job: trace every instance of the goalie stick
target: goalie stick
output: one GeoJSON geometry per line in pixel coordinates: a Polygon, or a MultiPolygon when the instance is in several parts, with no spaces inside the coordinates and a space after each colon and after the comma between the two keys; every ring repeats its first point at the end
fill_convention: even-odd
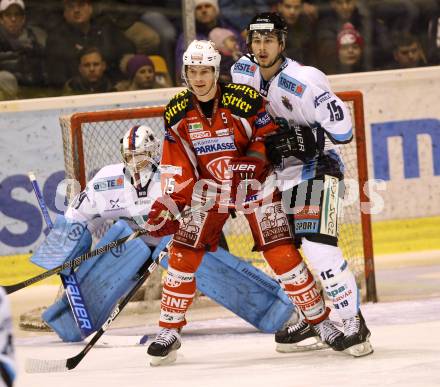
{"type": "Polygon", "coordinates": [[[136,284],[125,297],[121,302],[117,304],[106,321],[84,348],[75,356],[65,359],[50,360],[38,359],[26,359],[25,370],[29,373],[64,372],[75,368],[82,360],[99,339],[105,332],[111,324],[120,313],[137,291],[148,278],[151,273],[155,270],[160,262],[167,254],[172,241],[171,239],[164,250],[160,252],[160,253],[156,259],[152,259],[152,253],[145,263],[141,267],[138,272],[139,278],[136,284]]]}
{"type": "MultiPolygon", "coordinates": [[[[72,269],[78,267],[83,262],[91,258],[109,251],[121,245],[126,242],[130,241],[143,235],[148,235],[149,230],[143,229],[139,229],[127,236],[114,241],[97,249],[86,253],[45,272],[18,283],[10,285],[1,285],[5,290],[8,295],[24,288],[58,273],[66,269],[72,269]]],[[[190,212],[199,210],[204,207],[212,206],[214,199],[207,202],[190,208],[177,216],[176,219],[187,216],[190,212]]]]}

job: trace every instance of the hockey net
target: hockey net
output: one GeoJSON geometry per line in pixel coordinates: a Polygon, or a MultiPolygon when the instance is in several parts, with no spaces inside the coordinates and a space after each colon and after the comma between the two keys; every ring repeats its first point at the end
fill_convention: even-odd
{"type": "MultiPolygon", "coordinates": [[[[120,144],[119,140],[131,126],[145,124],[150,126],[161,139],[163,137],[164,125],[162,117],[164,106],[150,107],[74,113],[60,118],[63,140],[66,178],[77,180],[83,188],[99,169],[106,165],[121,162],[119,148],[120,144]]],[[[368,179],[362,94],[356,91],[336,93],[346,103],[351,112],[355,136],[354,141],[341,147],[346,167],[345,179],[350,182],[350,203],[343,206],[343,214],[340,220],[340,245],[356,277],[363,300],[376,301],[376,296],[370,215],[361,211],[361,202],[368,205],[368,199],[363,188],[368,179]]],[[[230,252],[243,259],[248,260],[267,273],[272,274],[260,253],[252,252],[253,242],[251,233],[244,216],[239,215],[234,219],[230,217],[223,230],[230,252]]]]}

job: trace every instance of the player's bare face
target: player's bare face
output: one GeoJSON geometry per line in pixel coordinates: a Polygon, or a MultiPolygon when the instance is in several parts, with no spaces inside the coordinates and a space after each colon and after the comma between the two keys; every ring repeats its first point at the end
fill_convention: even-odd
{"type": "Polygon", "coordinates": [[[208,101],[215,97],[216,92],[215,81],[215,76],[214,67],[208,66],[191,65],[187,66],[186,73],[187,78],[192,91],[201,101],[208,101]]]}
{"type": "Polygon", "coordinates": [[[276,64],[278,58],[283,50],[282,46],[279,42],[277,35],[274,33],[269,33],[261,34],[257,32],[253,34],[251,46],[252,51],[255,56],[260,67],[265,68],[271,67],[276,64]]]}

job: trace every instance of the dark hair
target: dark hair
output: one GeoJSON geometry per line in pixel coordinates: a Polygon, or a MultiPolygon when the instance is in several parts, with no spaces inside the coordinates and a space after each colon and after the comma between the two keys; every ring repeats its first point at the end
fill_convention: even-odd
{"type": "Polygon", "coordinates": [[[78,63],[80,63],[82,58],[86,55],[92,54],[94,53],[99,54],[102,60],[105,61],[105,60],[104,56],[102,52],[98,47],[93,46],[84,47],[84,48],[78,52],[77,59],[78,63]]]}
{"type": "Polygon", "coordinates": [[[405,46],[409,46],[415,43],[420,44],[418,37],[413,35],[409,33],[398,33],[400,34],[396,34],[393,36],[392,43],[393,51],[397,50],[401,47],[405,46]]]}

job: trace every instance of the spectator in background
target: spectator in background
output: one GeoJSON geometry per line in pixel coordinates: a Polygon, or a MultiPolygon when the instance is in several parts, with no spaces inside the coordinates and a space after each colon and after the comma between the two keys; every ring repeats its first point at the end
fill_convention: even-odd
{"type": "Polygon", "coordinates": [[[230,73],[232,65],[239,60],[242,55],[237,37],[232,30],[223,28],[217,27],[212,29],[208,36],[209,40],[211,40],[222,56],[220,66],[220,71],[219,80],[223,82],[231,82],[232,78],[230,73]]]}
{"type": "MultiPolygon", "coordinates": [[[[0,71],[0,83],[12,86],[11,77],[15,77],[15,82],[21,88],[24,86],[45,86],[46,82],[45,72],[43,65],[44,59],[43,55],[46,42],[46,33],[38,27],[27,25],[25,11],[25,3],[21,0],[1,0],[0,5],[0,71]]],[[[9,88],[9,92],[5,93],[11,96],[17,93],[11,93],[15,87],[9,88]]]]}
{"type": "Polygon", "coordinates": [[[282,0],[277,2],[277,11],[284,19],[288,28],[285,52],[286,56],[306,65],[316,66],[316,51],[314,38],[315,36],[315,25],[307,15],[303,11],[303,0],[282,0]]]}
{"type": "Polygon", "coordinates": [[[107,64],[107,73],[111,80],[116,80],[121,78],[121,73],[119,68],[119,64],[123,56],[130,53],[135,53],[135,47],[111,21],[105,18],[92,18],[93,12],[93,8],[91,0],[64,0],[64,18],[49,36],[47,43],[47,68],[50,68],[49,79],[50,83],[55,86],[61,86],[69,79],[76,75],[78,63],[77,60],[79,52],[85,48],[90,46],[97,47],[102,54],[107,64]]]}
{"type": "Polygon", "coordinates": [[[362,37],[351,23],[345,23],[337,38],[338,56],[338,66],[337,73],[348,73],[364,71],[362,64],[362,59],[364,42],[362,37]]]}
{"type": "Polygon", "coordinates": [[[141,15],[142,13],[139,8],[140,2],[136,2],[139,4],[120,4],[125,1],[106,0],[105,2],[96,2],[94,9],[94,14],[96,18],[105,20],[110,19],[124,34],[133,44],[135,46],[137,54],[144,54],[146,55],[158,53],[161,43],[158,31],[141,21],[141,15]]]}
{"type": "Polygon", "coordinates": [[[374,18],[370,20],[367,8],[361,7],[364,3],[360,3],[356,0],[330,0],[330,10],[322,15],[317,26],[317,39],[319,62],[320,69],[327,73],[332,74],[337,72],[338,63],[337,40],[337,35],[345,23],[350,22],[364,39],[364,62],[363,66],[365,70],[372,69],[373,65],[380,66],[387,62],[391,49],[386,26],[379,20],[374,18]]]}
{"type": "Polygon", "coordinates": [[[416,67],[425,66],[428,64],[425,54],[421,46],[419,39],[411,34],[407,33],[408,34],[402,34],[396,35],[393,41],[393,54],[394,62],[388,68],[412,68],[416,67]]]}
{"type": "Polygon", "coordinates": [[[252,18],[257,14],[269,11],[271,0],[219,0],[219,5],[222,15],[235,30],[241,32],[242,37],[245,38],[245,30],[252,18]]]}
{"type": "Polygon", "coordinates": [[[138,54],[133,56],[128,60],[126,72],[129,79],[121,81],[114,87],[118,91],[127,91],[151,89],[161,88],[163,86],[156,82],[155,75],[155,68],[153,63],[149,57],[145,55],[138,54]]]}
{"type": "MultiPolygon", "coordinates": [[[[236,30],[224,19],[220,15],[219,5],[217,0],[194,0],[195,8],[196,30],[196,40],[208,40],[209,32],[216,27],[226,28],[234,32],[235,35],[240,44],[240,48],[244,49],[244,42],[240,35],[240,33],[236,30]]],[[[183,34],[181,34],[178,39],[176,49],[175,63],[176,65],[176,82],[179,86],[181,83],[181,71],[183,54],[185,50],[185,44],[183,34]]]]}
{"type": "Polygon", "coordinates": [[[0,101],[4,101],[17,99],[18,95],[18,85],[17,81],[15,77],[12,73],[5,71],[0,71],[0,101]]]}
{"type": "Polygon", "coordinates": [[[98,48],[94,47],[86,48],[79,53],[79,59],[78,74],[67,81],[64,87],[63,95],[102,93],[109,92],[113,90],[112,84],[108,77],[105,74],[107,66],[102,54],[98,48]]]}

